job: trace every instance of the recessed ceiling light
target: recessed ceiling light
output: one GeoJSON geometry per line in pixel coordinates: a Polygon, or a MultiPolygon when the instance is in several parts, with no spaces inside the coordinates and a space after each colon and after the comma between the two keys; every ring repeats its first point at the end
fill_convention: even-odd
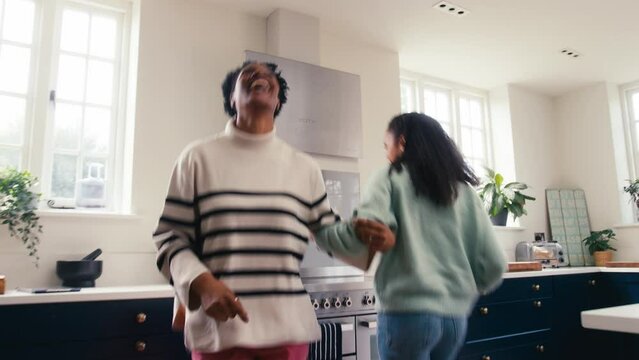
{"type": "Polygon", "coordinates": [[[470,12],[469,11],[459,6],[458,6],[446,1],[441,1],[437,3],[432,7],[448,14],[458,16],[456,17],[461,17],[466,15],[470,12]]]}
{"type": "Polygon", "coordinates": [[[561,54],[571,58],[577,58],[582,57],[582,54],[572,49],[568,48],[565,48],[560,51],[561,54]]]}

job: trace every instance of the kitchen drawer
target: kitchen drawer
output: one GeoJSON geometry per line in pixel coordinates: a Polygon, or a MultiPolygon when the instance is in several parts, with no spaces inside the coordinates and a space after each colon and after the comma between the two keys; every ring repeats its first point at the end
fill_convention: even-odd
{"type": "Polygon", "coordinates": [[[551,328],[552,319],[551,319],[553,303],[553,299],[549,298],[528,300],[512,302],[492,304],[485,304],[475,306],[468,322],[468,328],[467,341],[490,338],[501,336],[551,328]]]}
{"type": "Polygon", "coordinates": [[[553,297],[552,276],[546,276],[544,277],[521,278],[513,279],[505,279],[499,288],[498,288],[492,293],[479,298],[477,304],[484,304],[522,300],[527,299],[553,297]]]}
{"type": "Polygon", "coordinates": [[[0,343],[27,340],[34,342],[56,342],[89,340],[140,335],[171,334],[172,307],[173,299],[146,299],[144,300],[110,301],[17,305],[0,307],[0,318],[5,326],[0,327],[0,343]]]}
{"type": "Polygon", "coordinates": [[[23,342],[7,344],[2,345],[2,355],[10,359],[31,359],[100,360],[145,359],[168,360],[188,360],[190,357],[183,344],[182,334],[175,334],[167,335],[110,339],[106,340],[64,342],[37,343],[31,342],[27,343],[23,342]]]}
{"type": "Polygon", "coordinates": [[[554,344],[549,330],[545,330],[519,335],[511,336],[494,340],[478,341],[466,344],[459,355],[459,360],[534,360],[555,359],[554,344]]]}

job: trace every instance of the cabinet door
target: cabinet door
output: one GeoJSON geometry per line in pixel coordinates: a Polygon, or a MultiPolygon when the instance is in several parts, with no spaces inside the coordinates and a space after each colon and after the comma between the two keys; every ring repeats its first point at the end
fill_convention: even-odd
{"type": "Polygon", "coordinates": [[[142,300],[110,301],[79,302],[75,303],[58,303],[0,306],[0,318],[4,326],[0,326],[0,343],[27,341],[31,343],[46,342],[52,343],[70,341],[79,341],[140,335],[167,334],[171,333],[171,326],[173,307],[173,299],[146,299],[142,300]]]}
{"type": "Polygon", "coordinates": [[[543,299],[530,299],[521,301],[502,303],[476,305],[469,319],[468,326],[467,341],[510,335],[551,328],[551,316],[553,304],[553,298],[547,298],[543,299]]]}
{"type": "MultiPolygon", "coordinates": [[[[557,359],[555,352],[555,345],[552,341],[549,330],[545,330],[519,335],[515,335],[497,339],[472,342],[465,345],[460,354],[458,360],[553,360],[557,359]]],[[[571,360],[574,358],[566,358],[571,360]]]]}
{"type": "Polygon", "coordinates": [[[607,284],[608,296],[611,300],[608,306],[616,306],[639,303],[639,273],[604,273],[603,275],[606,279],[607,284]]]}
{"type": "Polygon", "coordinates": [[[552,327],[557,343],[557,350],[559,358],[572,359],[599,359],[598,347],[599,341],[587,341],[593,337],[589,329],[584,329],[581,325],[581,311],[602,307],[604,303],[603,289],[607,285],[599,272],[590,274],[584,274],[556,276],[554,280],[555,307],[553,313],[553,322],[552,327]]]}
{"type": "Polygon", "coordinates": [[[190,358],[184,346],[181,334],[173,334],[158,336],[146,336],[88,341],[34,344],[13,344],[2,348],[2,358],[34,360],[38,359],[101,360],[141,359],[172,360],[186,360],[190,358]]]}
{"type": "Polygon", "coordinates": [[[530,299],[548,298],[553,296],[552,277],[548,276],[543,277],[537,277],[510,279],[505,279],[499,288],[490,294],[480,297],[477,302],[477,305],[495,303],[506,302],[530,299]]]}

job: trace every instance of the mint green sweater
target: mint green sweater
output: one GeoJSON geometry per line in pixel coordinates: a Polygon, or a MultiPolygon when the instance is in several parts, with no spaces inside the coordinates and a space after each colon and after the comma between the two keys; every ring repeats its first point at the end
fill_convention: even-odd
{"type": "MultiPolygon", "coordinates": [[[[424,196],[417,197],[408,171],[404,168],[401,173],[394,171],[389,175],[387,166],[372,177],[363,195],[362,202],[353,216],[378,220],[388,225],[396,233],[396,246],[382,255],[375,276],[375,284],[380,310],[391,312],[428,312],[446,316],[466,316],[471,310],[479,294],[488,292],[500,284],[502,275],[506,268],[506,262],[503,250],[496,240],[490,221],[475,191],[467,184],[461,182],[458,188],[458,196],[453,205],[441,207],[424,196]]],[[[323,228],[315,234],[318,245],[325,250],[344,257],[358,256],[367,251],[366,247],[358,240],[350,223],[343,222],[323,228]]]]}

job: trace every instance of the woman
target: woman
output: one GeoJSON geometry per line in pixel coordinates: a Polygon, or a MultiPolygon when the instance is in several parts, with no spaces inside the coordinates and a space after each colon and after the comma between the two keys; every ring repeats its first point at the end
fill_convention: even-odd
{"type": "Polygon", "coordinates": [[[322,230],[316,237],[320,246],[339,255],[359,251],[364,244],[358,244],[356,234],[367,242],[370,248],[384,251],[375,276],[375,283],[379,304],[378,348],[382,359],[446,360],[455,358],[464,342],[467,326],[467,317],[479,294],[486,293],[499,285],[506,266],[505,257],[495,238],[491,224],[479,198],[472,187],[478,184],[477,178],[456,147],[437,121],[423,114],[409,113],[396,116],[389,124],[384,143],[390,165],[372,177],[357,212],[360,219],[353,224],[337,224],[322,230]],[[396,235],[395,245],[385,229],[361,218],[381,221],[394,231],[396,235]]]}
{"type": "MultiPolygon", "coordinates": [[[[248,62],[228,73],[223,83],[224,108],[230,117],[224,132],[194,143],[187,147],[175,165],[164,207],[155,235],[158,268],[174,287],[178,300],[186,309],[176,311],[176,328],[184,328],[185,342],[195,360],[306,360],[308,352],[308,343],[318,340],[321,334],[309,296],[304,289],[299,273],[300,263],[307,247],[311,233],[339,219],[330,209],[320,168],[311,157],[292,148],[275,135],[274,120],[287,100],[287,85],[275,64],[248,62]]],[[[368,251],[363,251],[360,256],[368,258],[368,251]]]]}

